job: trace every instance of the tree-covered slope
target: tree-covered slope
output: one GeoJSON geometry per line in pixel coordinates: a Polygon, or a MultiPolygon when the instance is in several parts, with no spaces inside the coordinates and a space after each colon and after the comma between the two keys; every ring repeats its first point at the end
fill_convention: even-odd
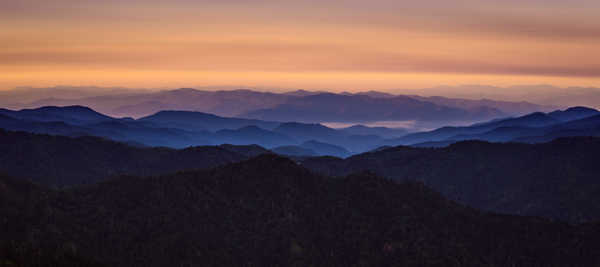
{"type": "Polygon", "coordinates": [[[57,191],[6,178],[0,179],[0,206],[2,243],[20,243],[38,251],[58,251],[68,249],[79,257],[111,266],[456,266],[596,266],[599,262],[596,226],[572,226],[533,218],[487,214],[457,205],[418,183],[397,183],[366,173],[335,179],[314,174],[287,159],[272,155],[263,155],[251,160],[203,171],[184,172],[157,177],[124,177],[94,185],[57,191]]]}
{"type": "Polygon", "coordinates": [[[342,176],[359,171],[369,170],[381,175],[399,181],[413,180],[422,182],[451,199],[476,208],[503,213],[540,216],[575,222],[600,220],[600,166],[597,160],[600,156],[600,138],[580,137],[578,138],[565,138],[542,144],[490,143],[479,141],[467,141],[436,149],[428,148],[396,147],[358,155],[345,159],[327,158],[310,158],[302,160],[302,165],[319,173],[342,176]]]}
{"type": "Polygon", "coordinates": [[[182,149],[136,147],[96,137],[83,137],[73,138],[62,136],[55,136],[6,131],[0,129],[0,172],[8,175],[30,179],[35,182],[48,185],[65,186],[94,183],[110,177],[123,174],[142,175],[157,175],[187,169],[200,169],[214,167],[219,165],[243,160],[261,153],[270,153],[266,150],[257,146],[233,146],[229,145],[193,147],[182,149]]]}

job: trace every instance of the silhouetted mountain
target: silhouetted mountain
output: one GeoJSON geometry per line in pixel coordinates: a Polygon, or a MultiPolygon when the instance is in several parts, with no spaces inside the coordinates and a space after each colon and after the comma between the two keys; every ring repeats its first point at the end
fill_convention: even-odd
{"type": "Polygon", "coordinates": [[[237,129],[248,126],[257,126],[267,130],[276,128],[281,123],[256,120],[252,120],[235,118],[225,118],[210,114],[200,112],[178,111],[162,111],[147,117],[140,118],[139,121],[150,122],[164,127],[184,129],[192,131],[216,131],[224,129],[237,129]]]}
{"type": "Polygon", "coordinates": [[[371,90],[372,91],[361,92],[353,94],[354,95],[363,95],[375,98],[390,98],[398,96],[393,94],[388,93],[375,91],[371,90]]]}
{"type": "Polygon", "coordinates": [[[471,136],[457,136],[452,139],[459,140],[475,140],[498,141],[508,141],[534,143],[548,142],[560,137],[593,136],[600,136],[600,115],[590,116],[599,112],[591,109],[581,108],[575,108],[564,111],[559,111],[548,114],[548,116],[554,116],[566,122],[552,124],[545,127],[502,127],[482,134],[471,136]],[[570,117],[574,121],[567,121],[570,117]]]}
{"type": "Polygon", "coordinates": [[[87,129],[83,128],[85,127],[69,125],[63,122],[43,122],[27,121],[15,118],[0,114],[0,128],[17,131],[24,131],[36,133],[48,133],[62,135],[72,136],[87,135],[87,129]]]}
{"type": "Polygon", "coordinates": [[[600,115],[600,111],[591,108],[585,107],[572,107],[563,111],[559,110],[548,113],[549,116],[558,120],[565,122],[577,120],[596,115],[600,115]]]}
{"type": "Polygon", "coordinates": [[[342,147],[334,145],[313,140],[309,140],[299,145],[289,146],[282,146],[271,149],[271,151],[281,155],[292,156],[306,157],[307,156],[332,156],[344,158],[352,154],[352,153],[342,147]]]}
{"type": "Polygon", "coordinates": [[[384,140],[381,137],[373,135],[350,135],[340,130],[329,128],[320,124],[312,124],[293,122],[279,124],[281,125],[273,130],[274,131],[291,137],[299,142],[304,142],[313,140],[338,146],[355,153],[358,153],[370,150],[377,147],[384,140]]]}
{"type": "Polygon", "coordinates": [[[322,91],[310,91],[299,89],[301,90],[297,90],[283,93],[286,95],[294,96],[298,97],[302,97],[312,95],[326,93],[328,92],[322,91]]]}
{"type": "Polygon", "coordinates": [[[93,86],[85,87],[63,86],[56,86],[45,88],[22,87],[6,90],[0,90],[0,106],[12,109],[35,108],[43,106],[51,106],[46,104],[30,106],[29,103],[40,101],[48,101],[59,100],[72,101],[69,103],[59,105],[59,106],[82,105],[82,103],[77,103],[79,99],[101,95],[109,96],[110,95],[119,95],[139,93],[143,93],[148,90],[140,89],[133,89],[118,87],[103,88],[93,86]]]}
{"type": "Polygon", "coordinates": [[[379,136],[383,138],[395,138],[403,136],[409,132],[405,129],[399,128],[375,127],[369,127],[362,125],[356,125],[340,129],[339,130],[351,135],[374,135],[379,136]]]}
{"type": "Polygon", "coordinates": [[[5,114],[0,120],[0,128],[8,130],[68,136],[98,136],[124,142],[134,142],[149,146],[166,146],[182,148],[193,145],[212,144],[207,132],[191,132],[181,129],[165,128],[129,119],[120,119],[112,118],[96,112],[86,107],[72,106],[74,107],[43,107],[38,109],[14,111],[10,110],[1,110],[0,114],[5,114]]]}
{"type": "MultiPolygon", "coordinates": [[[[568,124],[570,119],[576,120],[600,113],[592,109],[580,107],[576,107],[562,111],[555,111],[547,114],[539,112],[533,113],[516,118],[512,118],[493,120],[489,122],[475,124],[470,126],[460,127],[444,127],[432,131],[409,134],[399,138],[388,140],[383,144],[394,145],[400,144],[409,145],[427,142],[449,141],[472,140],[483,140],[495,142],[517,141],[524,137],[539,136],[546,135],[551,132],[555,132],[559,129],[564,129],[562,124],[568,124]]],[[[584,130],[595,127],[592,123],[585,124],[588,128],[582,127],[584,123],[575,128],[581,132],[568,135],[556,135],[556,137],[567,136],[587,136],[584,130]]]]}
{"type": "Polygon", "coordinates": [[[519,102],[499,101],[498,100],[484,99],[475,100],[473,99],[451,98],[439,96],[424,97],[413,95],[408,96],[418,100],[425,101],[440,105],[471,110],[476,110],[482,107],[492,108],[500,111],[506,114],[515,115],[519,115],[542,111],[543,112],[551,111],[555,107],[538,105],[523,101],[519,102]]]}
{"type": "Polygon", "coordinates": [[[196,111],[231,117],[254,110],[263,108],[272,107],[283,103],[294,96],[282,94],[260,92],[248,90],[214,91],[206,91],[187,88],[181,89],[122,95],[97,96],[78,99],[53,99],[40,101],[32,103],[28,106],[36,107],[43,106],[61,106],[74,104],[86,106],[103,113],[118,117],[141,117],[148,116],[163,110],[173,110],[196,111]]]}
{"type": "Polygon", "coordinates": [[[501,127],[542,127],[551,125],[559,123],[561,121],[552,117],[547,114],[540,112],[536,112],[515,118],[510,118],[491,122],[487,123],[480,123],[475,126],[482,127],[492,127],[496,128],[501,127]]]}
{"type": "Polygon", "coordinates": [[[271,149],[271,151],[277,154],[287,156],[295,157],[312,156],[318,156],[318,154],[314,151],[310,149],[306,148],[296,145],[291,145],[287,146],[282,146],[271,149]]]}
{"type": "Polygon", "coordinates": [[[587,136],[600,136],[600,115],[590,117],[568,122],[540,129],[536,129],[513,140],[518,142],[537,143],[550,141],[560,137],[587,136]]]}
{"type": "Polygon", "coordinates": [[[325,174],[342,176],[359,171],[369,170],[398,181],[414,180],[422,182],[451,199],[473,207],[502,213],[540,216],[576,222],[600,220],[600,181],[598,177],[600,166],[596,160],[600,155],[600,138],[577,138],[559,139],[550,143],[532,145],[512,143],[502,144],[477,141],[460,142],[441,149],[402,147],[396,147],[358,155],[346,159],[324,158],[311,158],[302,160],[302,165],[308,168],[325,174]]]}
{"type": "Polygon", "coordinates": [[[298,98],[293,98],[284,103],[271,108],[261,109],[243,114],[240,116],[250,118],[277,121],[318,122],[358,122],[381,121],[404,121],[409,120],[432,121],[475,121],[496,118],[505,114],[498,111],[493,111],[489,108],[482,113],[482,111],[472,112],[457,108],[452,108],[418,100],[409,97],[401,96],[390,98],[375,98],[364,95],[346,95],[325,93],[298,98]]]}
{"type": "Polygon", "coordinates": [[[346,93],[346,95],[364,95],[375,98],[391,98],[400,96],[405,97],[409,97],[418,100],[443,106],[469,110],[472,111],[476,111],[479,109],[482,111],[486,109],[491,110],[498,110],[505,114],[514,115],[519,115],[541,111],[551,111],[557,107],[553,106],[547,106],[539,105],[523,101],[517,102],[501,101],[489,99],[475,99],[453,98],[438,96],[430,96],[426,97],[417,95],[401,95],[375,91],[366,91],[368,92],[350,93],[346,93]]]}
{"type": "Polygon", "coordinates": [[[327,140],[336,138],[340,138],[344,134],[334,129],[329,128],[320,124],[310,124],[294,122],[290,122],[288,123],[282,123],[273,131],[280,133],[290,136],[302,142],[314,139],[319,140],[327,140]]]}
{"type": "Polygon", "coordinates": [[[410,92],[414,94],[426,93],[451,97],[474,98],[484,98],[507,101],[515,101],[519,102],[525,100],[534,103],[540,103],[557,107],[582,106],[587,106],[596,108],[600,108],[600,88],[588,87],[559,87],[543,84],[537,85],[520,85],[505,87],[501,87],[485,85],[440,86],[429,88],[412,90],[408,89],[403,89],[404,92],[410,92]]]}
{"type": "Polygon", "coordinates": [[[125,144],[94,137],[86,137],[74,138],[4,131],[0,129],[0,173],[31,179],[35,182],[50,185],[65,186],[94,183],[107,178],[121,174],[150,175],[173,172],[180,170],[214,167],[218,165],[242,160],[268,151],[257,146],[239,147],[227,146],[195,147],[179,150],[164,148],[148,148],[132,147],[125,144]]]}
{"type": "Polygon", "coordinates": [[[124,177],[99,184],[62,191],[51,190],[7,178],[0,178],[0,207],[2,244],[23,244],[35,251],[55,251],[68,250],[79,256],[111,266],[362,266],[596,266],[600,261],[597,225],[572,226],[533,218],[487,214],[454,204],[419,183],[400,184],[368,174],[358,174],[339,179],[334,179],[313,174],[287,159],[267,154],[248,161],[205,171],[186,172],[158,177],[124,177]]]}
{"type": "Polygon", "coordinates": [[[343,158],[348,156],[352,154],[347,150],[342,147],[313,140],[309,141],[305,142],[300,145],[301,147],[309,149],[313,151],[318,155],[325,155],[332,156],[341,157],[343,158]]]}
{"type": "Polygon", "coordinates": [[[86,107],[80,106],[69,106],[65,107],[44,107],[36,109],[25,109],[17,111],[4,109],[0,109],[0,114],[14,118],[27,121],[46,122],[62,122],[73,125],[82,125],[103,122],[113,120],[113,118],[106,116],[86,107]]]}
{"type": "MultiPolygon", "coordinates": [[[[436,141],[419,143],[411,145],[409,146],[413,147],[430,148],[439,148],[446,147],[457,142],[459,142],[455,140],[449,140],[445,141],[436,141]]],[[[387,146],[387,148],[392,148],[389,146],[387,146]]]]}
{"type": "Polygon", "coordinates": [[[228,144],[241,145],[256,144],[268,148],[297,143],[295,140],[283,134],[267,130],[265,130],[255,126],[247,126],[236,130],[218,130],[214,136],[214,140],[219,143],[224,143],[228,144]]]}
{"type": "Polygon", "coordinates": [[[517,127],[500,127],[490,131],[479,134],[470,134],[457,135],[450,138],[449,139],[455,142],[457,141],[472,140],[480,140],[492,142],[508,142],[520,137],[525,136],[537,135],[538,134],[543,133],[543,128],[517,127]]]}
{"type": "MultiPolygon", "coordinates": [[[[8,101],[0,101],[4,106],[34,108],[42,106],[59,106],[78,105],[87,106],[102,113],[117,117],[140,117],[147,116],[163,110],[174,110],[197,111],[230,117],[253,113],[260,113],[261,110],[270,109],[280,106],[284,108],[291,105],[295,109],[300,108],[298,104],[306,103],[311,105],[309,112],[317,113],[317,107],[321,112],[328,111],[337,105],[340,109],[333,110],[340,118],[323,117],[323,121],[308,113],[305,122],[317,122],[340,121],[363,122],[367,120],[399,120],[412,120],[420,118],[449,123],[448,118],[458,122],[477,121],[494,118],[503,115],[517,115],[537,111],[547,111],[548,107],[522,102],[511,102],[488,100],[474,100],[437,97],[424,97],[408,95],[396,95],[374,91],[336,94],[319,91],[315,92],[300,90],[281,94],[260,92],[248,90],[210,91],[183,88],[181,89],[150,92],[141,90],[121,90],[121,94],[109,93],[102,95],[103,90],[97,90],[97,95],[82,94],[78,98],[76,94],[64,95],[59,93],[51,99],[12,98],[10,93],[18,94],[18,90],[12,90],[1,96],[8,101]],[[369,110],[386,111],[383,119],[365,111],[353,120],[353,112],[369,110]],[[321,99],[325,95],[331,95],[338,98],[331,101],[309,104],[315,99],[321,99]],[[380,100],[362,102],[357,111],[353,111],[350,107],[357,108],[356,99],[379,99],[380,100]],[[437,108],[452,112],[443,114],[437,108]]],[[[300,117],[286,117],[279,121],[300,121],[300,117]]],[[[47,95],[47,93],[39,93],[36,95],[47,95]]],[[[54,88],[45,90],[59,90],[54,88]]]]}
{"type": "Polygon", "coordinates": [[[364,152],[377,146],[383,139],[377,136],[361,135],[353,135],[320,125],[295,123],[283,124],[276,122],[220,117],[210,114],[195,112],[166,111],[137,120],[130,118],[117,119],[106,116],[84,107],[45,107],[40,109],[19,111],[3,110],[4,114],[0,112],[0,127],[9,130],[58,135],[73,136],[97,136],[117,141],[134,144],[138,146],[163,146],[175,148],[184,148],[188,146],[230,144],[246,145],[255,144],[270,148],[278,146],[294,145],[311,140],[315,140],[340,146],[356,152],[364,152]],[[275,128],[272,132],[251,124],[256,124],[270,129],[275,128]],[[230,129],[241,125],[242,127],[230,129]]]}

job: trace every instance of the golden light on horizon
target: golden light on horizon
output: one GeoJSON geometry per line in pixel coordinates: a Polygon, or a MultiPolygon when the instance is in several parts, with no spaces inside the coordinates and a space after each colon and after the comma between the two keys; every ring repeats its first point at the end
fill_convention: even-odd
{"type": "Polygon", "coordinates": [[[552,83],[559,86],[600,86],[600,22],[595,19],[600,5],[590,1],[577,1],[566,6],[558,1],[506,1],[501,4],[494,1],[425,1],[418,3],[378,0],[368,4],[358,1],[336,1],[326,4],[310,1],[261,1],[253,2],[229,0],[221,3],[183,1],[89,1],[59,0],[51,5],[41,1],[25,0],[18,3],[2,3],[0,14],[0,88],[7,89],[18,86],[87,85],[143,87],[164,87],[226,85],[236,84],[252,86],[327,88],[338,90],[407,88],[429,87],[445,84],[482,84],[501,85],[552,83]]]}

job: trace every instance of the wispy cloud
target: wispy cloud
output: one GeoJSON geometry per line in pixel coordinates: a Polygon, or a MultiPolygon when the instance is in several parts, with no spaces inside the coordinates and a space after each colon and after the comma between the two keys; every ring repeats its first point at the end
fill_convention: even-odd
{"type": "MultiPolygon", "coordinates": [[[[369,77],[385,77],[372,80],[373,86],[399,87],[418,80],[421,85],[435,85],[461,80],[465,83],[480,82],[475,77],[491,77],[487,81],[509,81],[517,83],[560,81],[562,85],[579,84],[600,86],[600,21],[596,18],[600,8],[599,1],[495,1],[453,0],[393,1],[389,0],[305,1],[242,0],[210,1],[174,0],[124,1],[60,0],[54,1],[23,0],[0,2],[0,68],[8,85],[28,85],[34,80],[42,82],[40,73],[66,73],[77,71],[101,72],[105,75],[93,80],[102,84],[124,82],[136,84],[131,78],[123,79],[123,73],[171,73],[165,80],[194,76],[190,72],[219,73],[216,77],[231,77],[246,73],[239,82],[259,82],[263,85],[278,86],[285,75],[309,79],[295,84],[319,86],[337,79],[340,87],[351,87],[358,83],[348,77],[361,73],[361,83],[368,84],[369,77]],[[248,80],[242,79],[258,72],[268,74],[248,80]]],[[[77,82],[61,74],[61,83],[77,82]]]]}

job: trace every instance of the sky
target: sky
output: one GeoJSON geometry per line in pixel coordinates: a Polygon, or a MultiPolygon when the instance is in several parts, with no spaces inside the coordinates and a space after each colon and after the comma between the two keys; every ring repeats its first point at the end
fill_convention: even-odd
{"type": "Polygon", "coordinates": [[[350,91],[404,88],[424,88],[443,85],[478,84],[501,86],[525,84],[551,84],[564,87],[573,86],[600,87],[600,1],[576,0],[567,1],[549,0],[425,0],[415,1],[393,0],[330,0],[326,1],[308,0],[222,0],[216,1],[194,0],[103,0],[22,0],[16,1],[0,0],[0,90],[21,86],[88,85],[138,87],[150,88],[235,85],[261,87],[346,90],[350,91]]]}

